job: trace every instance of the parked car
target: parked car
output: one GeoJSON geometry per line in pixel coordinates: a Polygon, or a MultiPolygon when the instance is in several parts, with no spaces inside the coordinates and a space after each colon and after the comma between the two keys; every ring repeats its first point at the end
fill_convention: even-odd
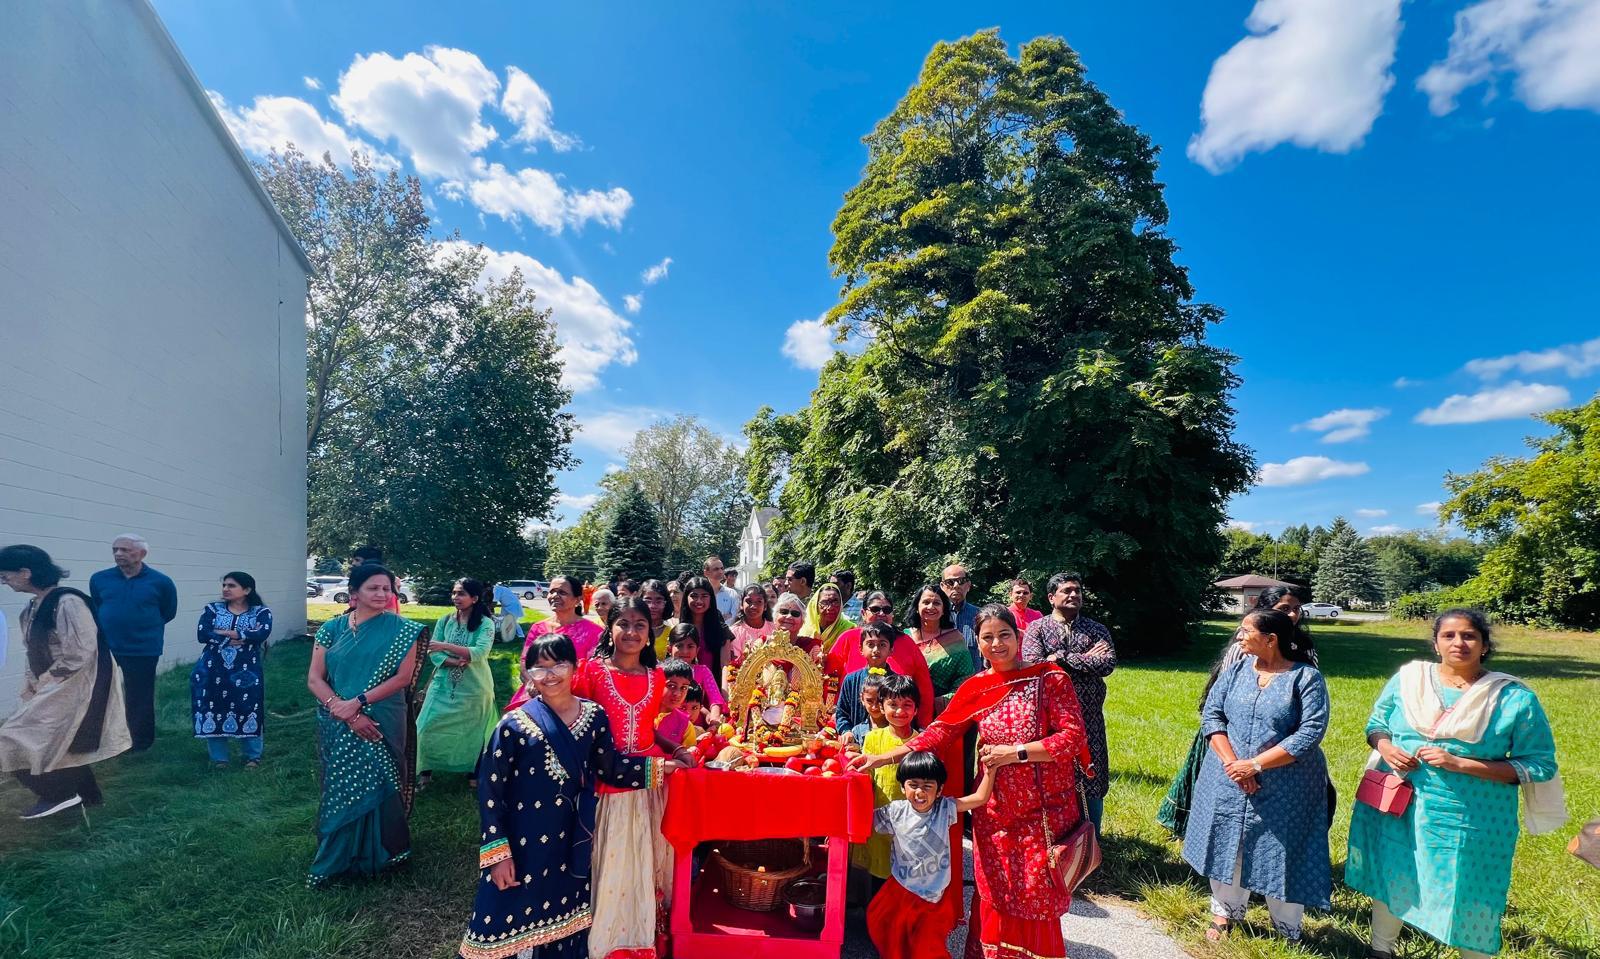
{"type": "Polygon", "coordinates": [[[306,581],[306,597],[313,597],[320,596],[323,590],[321,585],[314,580],[308,578],[306,581]]]}
{"type": "Polygon", "coordinates": [[[548,582],[535,580],[510,580],[498,585],[503,585],[518,593],[525,600],[531,600],[542,597],[546,594],[548,587],[548,582]]]}
{"type": "Polygon", "coordinates": [[[406,604],[412,601],[411,597],[416,594],[416,590],[408,580],[397,579],[397,594],[398,601],[402,604],[406,604]]]}
{"type": "Polygon", "coordinates": [[[1304,617],[1313,619],[1320,618],[1338,618],[1341,614],[1341,608],[1335,604],[1325,603],[1307,603],[1302,606],[1302,613],[1304,617]]]}
{"type": "Polygon", "coordinates": [[[326,575],[315,577],[307,582],[315,582],[320,588],[318,595],[327,597],[329,601],[338,604],[346,604],[349,600],[348,580],[345,576],[326,575]]]}

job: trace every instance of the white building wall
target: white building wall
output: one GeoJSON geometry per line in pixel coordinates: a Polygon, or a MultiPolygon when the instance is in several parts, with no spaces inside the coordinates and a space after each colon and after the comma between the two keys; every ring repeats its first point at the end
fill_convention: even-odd
{"type": "MultiPolygon", "coordinates": [[[[6,5],[0,37],[0,544],[38,544],[72,573],[67,584],[86,589],[90,573],[110,565],[109,541],[120,531],[140,532],[150,543],[149,563],[175,579],[181,607],[166,636],[165,665],[195,658],[194,624],[203,604],[216,598],[220,575],[237,568],[254,575],[277,620],[276,639],[303,631],[305,620],[305,266],[188,68],[144,0],[54,0],[6,5]]],[[[18,622],[22,596],[0,587],[0,609],[10,625],[9,649],[0,674],[0,717],[14,709],[25,659],[18,622]]]]}

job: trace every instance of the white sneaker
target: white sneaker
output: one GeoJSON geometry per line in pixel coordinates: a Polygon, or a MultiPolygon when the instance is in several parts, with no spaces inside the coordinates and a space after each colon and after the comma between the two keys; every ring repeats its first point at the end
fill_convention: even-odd
{"type": "Polygon", "coordinates": [[[59,812],[81,805],[82,801],[81,796],[75,795],[69,798],[52,803],[47,800],[43,800],[23,812],[20,818],[24,820],[30,820],[44,818],[59,812]]]}

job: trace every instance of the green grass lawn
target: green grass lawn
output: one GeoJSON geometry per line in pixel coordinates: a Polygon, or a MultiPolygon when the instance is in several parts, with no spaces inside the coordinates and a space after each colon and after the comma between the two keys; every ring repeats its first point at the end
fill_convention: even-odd
{"type": "MultiPolygon", "coordinates": [[[[400,614],[405,618],[432,626],[443,616],[454,611],[452,606],[437,606],[413,604],[401,604],[400,614]]],[[[308,620],[315,622],[326,621],[344,612],[347,607],[343,604],[308,600],[307,607],[308,620]]],[[[546,613],[525,606],[520,622],[525,624],[539,621],[547,617],[546,613]]]]}
{"type": "MultiPolygon", "coordinates": [[[[313,704],[303,685],[310,644],[303,640],[280,643],[268,655],[267,763],[259,770],[210,771],[203,747],[187,734],[187,671],[176,670],[160,678],[160,737],[151,753],[116,758],[95,768],[105,786],[106,806],[90,812],[91,828],[73,814],[27,824],[14,818],[30,795],[8,778],[0,787],[0,957],[181,957],[185,959],[299,959],[303,957],[445,957],[454,955],[476,881],[477,812],[461,777],[444,776],[419,797],[412,821],[414,858],[407,867],[381,879],[314,892],[303,887],[304,871],[315,849],[312,828],[317,802],[313,704]]],[[[1366,904],[1348,890],[1337,895],[1333,913],[1310,916],[1306,942],[1294,949],[1269,936],[1238,935],[1218,947],[1202,942],[1205,892],[1152,817],[1193,734],[1205,664],[1231,627],[1219,624],[1185,657],[1122,666],[1110,681],[1113,788],[1108,800],[1106,865],[1090,887],[1139,900],[1200,956],[1361,956],[1364,946],[1366,904]]],[[[1508,631],[1498,666],[1531,681],[1554,721],[1571,810],[1584,818],[1600,812],[1600,738],[1592,733],[1593,701],[1600,697],[1600,637],[1508,631]]],[[[1515,958],[1600,955],[1600,876],[1563,852],[1575,824],[1555,836],[1521,840],[1504,954],[1515,958]]],[[[1316,628],[1334,697],[1334,727],[1326,746],[1342,796],[1333,841],[1335,863],[1341,863],[1351,794],[1366,751],[1361,732],[1371,702],[1396,665],[1425,651],[1420,625],[1341,624],[1316,628]]],[[[514,651],[502,647],[494,654],[498,697],[509,699],[514,651]]],[[[1408,938],[1404,959],[1443,955],[1446,950],[1408,938]]]]}

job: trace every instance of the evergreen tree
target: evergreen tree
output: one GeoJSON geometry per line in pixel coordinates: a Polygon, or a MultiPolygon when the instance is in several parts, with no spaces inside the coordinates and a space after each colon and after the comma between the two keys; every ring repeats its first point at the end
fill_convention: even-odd
{"type": "Polygon", "coordinates": [[[1314,579],[1314,593],[1317,601],[1335,603],[1346,607],[1354,600],[1376,600],[1379,596],[1376,577],[1376,562],[1371,549],[1351,524],[1342,517],[1337,517],[1327,533],[1327,541],[1321,550],[1314,579]]]}
{"type": "Polygon", "coordinates": [[[1281,543],[1302,548],[1309,547],[1311,536],[1311,529],[1305,524],[1291,525],[1285,528],[1279,538],[1281,543]]]}
{"type": "Polygon", "coordinates": [[[658,578],[662,576],[663,551],[661,525],[655,510],[637,484],[630,484],[622,492],[618,500],[615,518],[605,534],[600,562],[603,575],[629,578],[658,578]]]}
{"type": "Polygon", "coordinates": [[[1425,574],[1423,563],[1401,538],[1396,537],[1375,546],[1377,580],[1384,602],[1391,602],[1397,597],[1414,591],[1423,585],[1425,574]]]}

